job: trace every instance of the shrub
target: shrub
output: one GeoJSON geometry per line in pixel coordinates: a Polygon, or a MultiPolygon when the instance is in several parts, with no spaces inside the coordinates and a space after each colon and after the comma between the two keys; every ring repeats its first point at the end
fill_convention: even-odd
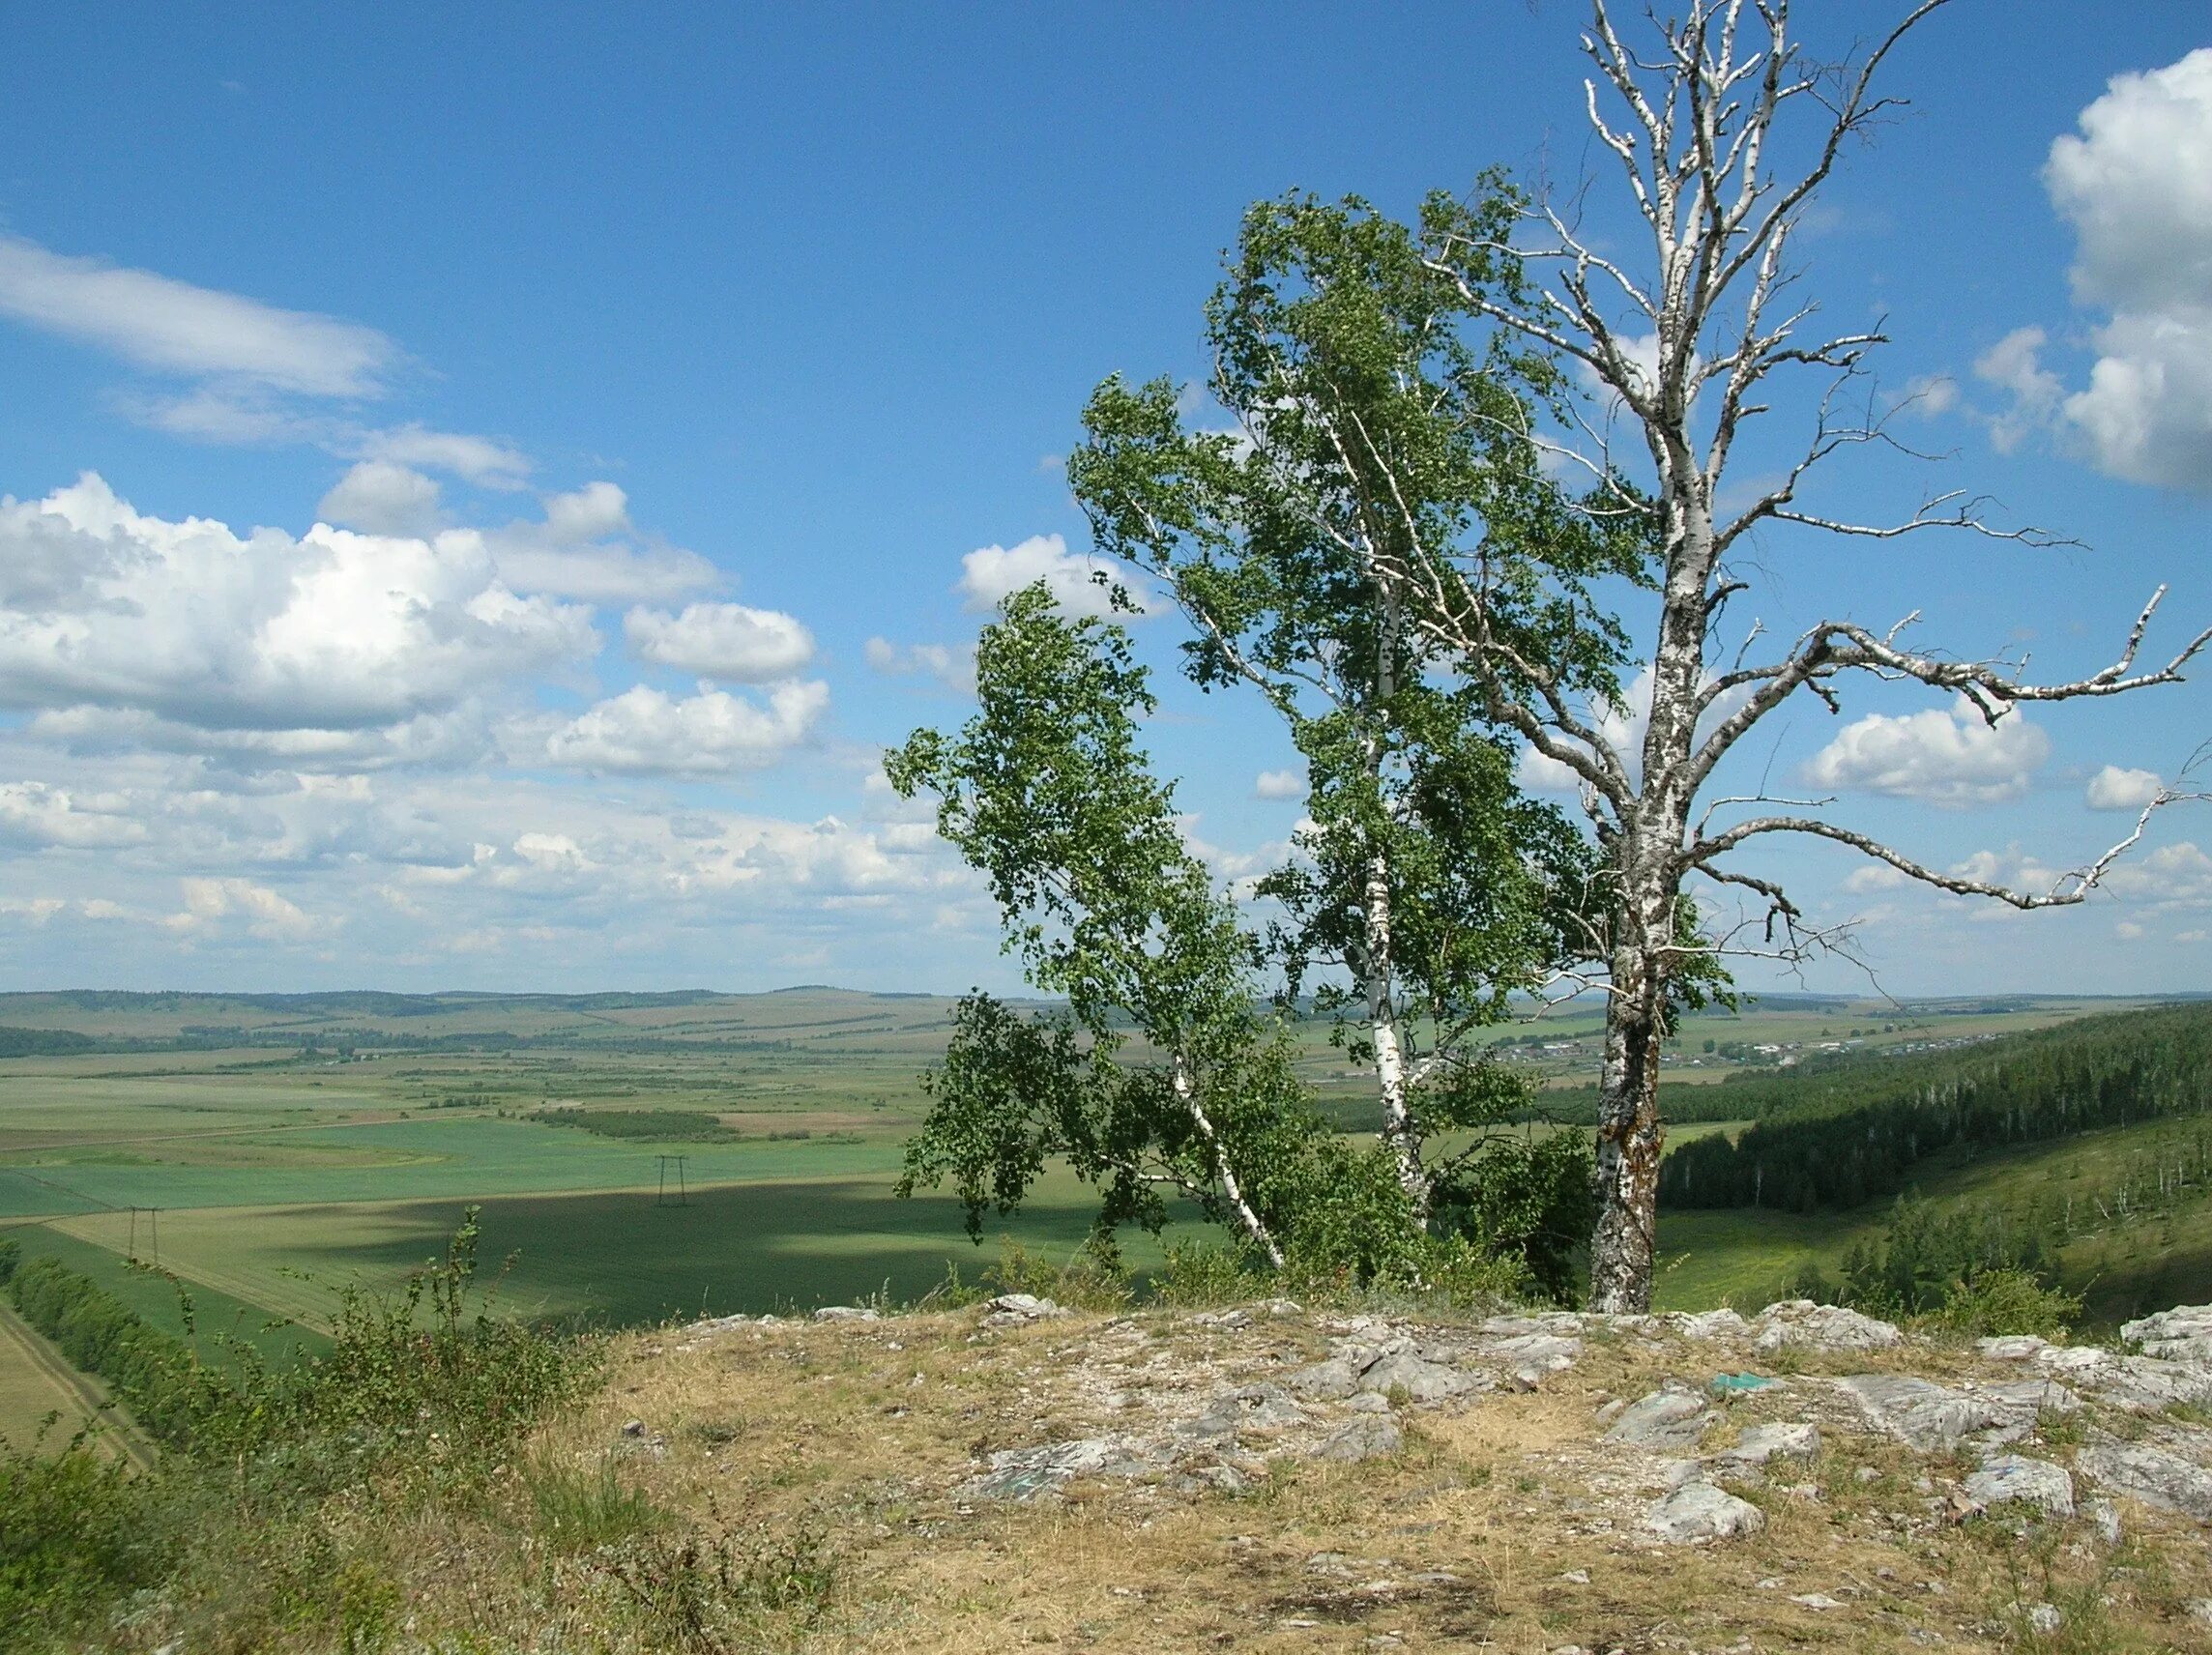
{"type": "Polygon", "coordinates": [[[2020,1269],[1985,1270],[1951,1287],[1942,1304],[1929,1318],[1932,1324],[1951,1332],[1973,1337],[2009,1334],[2032,1334],[2062,1341],[2070,1332],[2083,1306],[2081,1298],[2046,1285],[2034,1275],[2020,1269]]]}
{"type": "Polygon", "coordinates": [[[582,1551],[617,1543],[665,1527],[669,1516],[644,1493],[622,1482],[612,1457],[603,1457],[588,1467],[539,1457],[527,1465],[524,1475],[531,1498],[537,1531],[551,1544],[564,1550],[582,1551]]]}
{"type": "Polygon", "coordinates": [[[62,1635],[102,1603],[158,1580],[169,1561],[163,1524],[154,1519],[150,1489],[127,1477],[121,1464],[104,1461],[82,1441],[74,1441],[59,1455],[40,1458],[23,1452],[0,1451],[0,1625],[28,1640],[32,1634],[62,1635]]]}

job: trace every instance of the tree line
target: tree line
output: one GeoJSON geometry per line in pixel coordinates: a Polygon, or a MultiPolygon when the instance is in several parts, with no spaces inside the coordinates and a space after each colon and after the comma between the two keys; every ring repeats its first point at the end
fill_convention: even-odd
{"type": "Polygon", "coordinates": [[[2212,1108],[2212,1005],[2189,1004],[2096,1017],[2005,1038],[1969,1051],[1925,1054],[1803,1078],[1798,1101],[1763,1117],[1732,1140],[1718,1135],[1680,1145],[1661,1165],[1660,1195],[1669,1205],[1703,1208],[1759,1206],[1793,1211],[1849,1207],[1905,1190],[1920,1163],[1942,1152],[1981,1151],[2212,1108]]]}

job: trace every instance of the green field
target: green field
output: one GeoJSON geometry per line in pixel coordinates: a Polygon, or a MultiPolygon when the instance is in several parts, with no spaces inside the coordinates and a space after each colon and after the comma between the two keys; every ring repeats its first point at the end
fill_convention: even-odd
{"type": "MultiPolygon", "coordinates": [[[[74,1030],[101,1047],[70,1056],[0,1060],[0,1224],[31,1252],[53,1251],[173,1332],[184,1325],[176,1285],[189,1292],[204,1350],[219,1328],[279,1358],[316,1338],[345,1286],[390,1287],[441,1246],[467,1204],[482,1204],[484,1260],[515,1259],[500,1290],[509,1307],[532,1315],[627,1326],[693,1314],[788,1309],[928,1291],[953,1263],[972,1275],[994,1259],[1002,1234],[1063,1259],[1083,1241],[1091,1205],[1070,1177],[1053,1176],[1017,1219],[992,1221],[984,1250],[970,1245],[948,1198],[893,1199],[902,1145],[924,1106],[917,1076],[943,1048],[951,1002],[814,989],[747,997],[0,996],[0,1028],[74,1030]],[[530,1118],[547,1109],[617,1112],[630,1121],[688,1111],[714,1122],[711,1143],[611,1136],[530,1118]]],[[[1684,1021],[1675,1085],[1776,1066],[1791,1053],[1855,1053],[1965,1039],[2060,1021],[2114,1002],[2046,1001],[1896,1005],[1808,1001],[1684,1021]],[[1705,1039],[1743,1055],[1703,1063],[1705,1039]]],[[[1801,1218],[1766,1212],[1703,1212],[1662,1218],[1662,1305],[1753,1304],[1807,1259],[1830,1266],[1880,1212],[1801,1218]]],[[[1592,1016],[1572,1008],[1502,1032],[1542,1079],[1583,1085],[1596,1057],[1592,1016]]],[[[1299,1028],[1307,1077],[1357,1126],[1360,1086],[1318,1021],[1299,1028]]],[[[2198,1280],[2212,1241],[2178,1234],[2159,1283],[2198,1280]]],[[[1133,1237],[1129,1261],[1141,1268],[1157,1260],[1156,1244],[1133,1237]]],[[[1678,1130],[1679,1139],[1732,1127],[1710,1122],[1678,1130]]]]}

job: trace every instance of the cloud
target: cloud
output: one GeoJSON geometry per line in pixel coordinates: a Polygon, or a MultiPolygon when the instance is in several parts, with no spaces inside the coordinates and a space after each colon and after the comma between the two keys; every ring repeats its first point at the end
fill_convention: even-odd
{"type": "Polygon", "coordinates": [[[1061,605],[1074,614],[1103,616],[1113,613],[1109,592],[1117,582],[1142,609],[1155,600],[1137,571],[1110,558],[1069,551],[1062,535],[1030,537],[1009,549],[993,543],[971,552],[962,559],[963,573],[958,588],[972,610],[989,610],[1013,594],[1042,580],[1061,605]]]}
{"type": "Polygon", "coordinates": [[[1304,798],[1308,791],[1306,776],[1298,769],[1291,769],[1259,772],[1254,784],[1254,794],[1257,798],[1272,800],[1292,800],[1304,798]]]}
{"type": "MultiPolygon", "coordinates": [[[[2061,134],[2052,147],[2043,177],[2053,203],[2077,232],[2078,251],[2071,275],[2077,299],[2108,313],[2091,337],[2097,355],[2086,388],[2065,397],[2057,412],[2062,430],[2102,471],[2126,479],[2200,490],[2212,487],[2212,48],[2201,48],[2160,70],[2117,75],[2079,118],[2080,134],[2061,134]]],[[[2019,419],[2046,418],[2047,378],[2033,374],[2019,419]]]]}
{"type": "Polygon", "coordinates": [[[358,439],[358,450],[364,459],[444,471],[481,486],[504,489],[520,488],[532,468],[530,460],[516,449],[480,436],[432,430],[414,422],[397,427],[363,433],[358,439]]]}
{"type": "Polygon", "coordinates": [[[39,570],[44,595],[16,596],[0,609],[0,707],[31,710],[83,707],[139,712],[197,728],[238,730],[345,730],[385,725],[453,706],[487,682],[596,654],[599,642],[586,610],[516,592],[504,583],[473,535],[449,533],[428,540],[316,526],[301,538],[264,528],[241,537],[214,519],[166,520],[138,513],[91,473],[35,503],[0,496],[0,569],[22,555],[39,570]]]}
{"type": "Polygon", "coordinates": [[[2012,452],[2034,432],[2048,427],[2055,417],[2063,395],[2063,381],[2042,364],[2041,356],[2049,337],[2041,327],[2024,327],[2011,332],[1977,359],[1973,367],[1979,379],[2010,393],[2010,409],[1991,420],[1991,440],[2000,452],[2012,452]]]}
{"type": "Polygon", "coordinates": [[[145,841],[148,832],[143,825],[131,819],[124,802],[116,799],[78,799],[68,791],[34,780],[0,784],[0,843],[25,848],[111,849],[145,841]]]}
{"type": "Polygon", "coordinates": [[[2138,769],[2127,769],[2107,765],[2092,777],[2086,788],[2085,801],[2089,809],[2104,811],[2140,811],[2155,801],[2162,788],[2161,778],[2154,772],[2138,769]]]}
{"type": "Polygon", "coordinates": [[[519,590],[561,595],[592,602],[664,599],[721,584],[722,576],[711,562],[688,550],[640,542],[627,511],[627,497],[618,485],[601,479],[571,492],[552,494],[543,500],[544,520],[537,523],[516,520],[504,529],[482,533],[481,540],[507,582],[519,590]]]}
{"type": "Polygon", "coordinates": [[[713,689],[681,700],[642,683],[593,708],[550,736],[545,753],[555,764],[596,771],[712,774],[769,764],[809,737],[829,705],[828,685],[815,682],[783,683],[770,694],[766,708],[713,689]]]}
{"type": "Polygon", "coordinates": [[[250,935],[264,940],[299,942],[328,928],[279,893],[241,877],[189,878],[181,881],[185,910],[163,919],[162,924],[173,931],[190,933],[205,930],[231,916],[246,917],[250,935]]]}
{"type": "Polygon", "coordinates": [[[816,649],[811,631],[790,615],[730,603],[692,603],[676,615],[641,607],[632,609],[625,620],[625,634],[632,650],[643,659],[713,680],[752,683],[790,678],[810,662],[816,649]]]}
{"type": "Polygon", "coordinates": [[[930,643],[898,646],[881,637],[869,637],[864,646],[864,657],[871,668],[888,676],[927,676],[958,694],[974,694],[976,687],[975,644],[951,646],[930,643]]]}
{"type": "Polygon", "coordinates": [[[1933,710],[1897,717],[1871,714],[1847,727],[1804,767],[1808,781],[1820,788],[1870,792],[1917,799],[1952,809],[1997,802],[2020,797],[2050,753],[2048,735],[2016,712],[1991,726],[1963,696],[1947,711],[1933,710]]]}
{"type": "Polygon", "coordinates": [[[93,343],[145,368],[198,377],[232,378],[284,392],[322,397],[363,398],[379,395],[397,354],[390,339],[373,329],[322,315],[275,307],[251,299],[90,258],[63,256],[20,237],[0,237],[0,311],[30,325],[93,343]]]}
{"type": "Polygon", "coordinates": [[[329,522],[372,533],[393,535],[427,535],[435,532],[442,519],[439,484],[407,466],[384,460],[360,461],[326,494],[317,508],[319,516],[329,522]]]}

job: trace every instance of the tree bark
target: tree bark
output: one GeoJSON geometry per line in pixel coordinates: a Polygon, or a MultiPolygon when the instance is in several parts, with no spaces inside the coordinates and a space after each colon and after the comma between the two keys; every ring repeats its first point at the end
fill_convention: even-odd
{"type": "Polygon", "coordinates": [[[1213,1153],[1225,1200],[1238,1219],[1250,1239],[1264,1250],[1274,1267],[1282,1269],[1287,1260],[1266,1226],[1245,1197],[1231,1159],[1198,1095],[1187,1065],[1179,1056],[1173,1060],[1172,1085],[1176,1094],[1189,1112],[1194,1123],[1213,1153]]]}
{"type": "Polygon", "coordinates": [[[1615,953],[1614,994],[1609,1002],[1600,1093],[1595,1170],[1599,1210],[1592,1236],[1590,1308],[1610,1314],[1642,1314],[1649,1308],[1654,1259],[1657,1179],[1664,1136],[1656,1097],[1664,1022],[1661,985],[1653,980],[1641,946],[1629,944],[1615,953]]]}
{"type": "Polygon", "coordinates": [[[1429,1184],[1422,1162],[1421,1137],[1409,1104],[1406,1062],[1392,993],[1391,947],[1391,904],[1388,858],[1380,853],[1370,862],[1364,894],[1365,948],[1361,973],[1385,1139],[1397,1162],[1399,1180],[1417,1218],[1425,1225],[1429,1204],[1429,1184]]]}

